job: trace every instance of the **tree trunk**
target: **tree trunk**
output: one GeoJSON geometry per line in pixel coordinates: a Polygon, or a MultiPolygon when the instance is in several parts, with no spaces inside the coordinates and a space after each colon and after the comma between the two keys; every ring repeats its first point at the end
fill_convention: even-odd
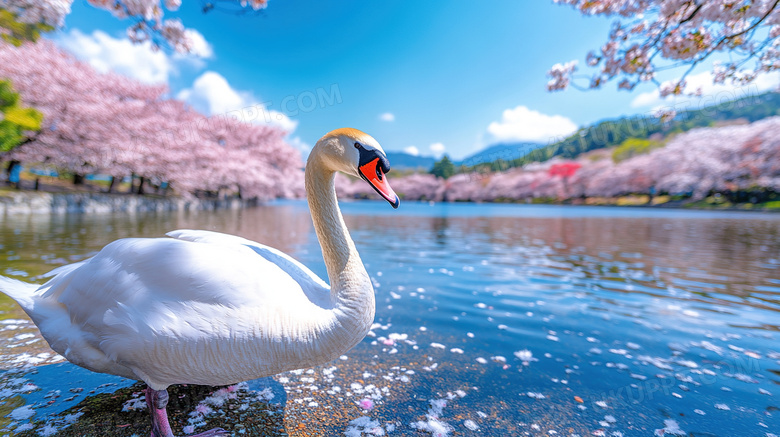
{"type": "Polygon", "coordinates": [[[116,183],[116,177],[112,176],[111,175],[110,184],[108,188],[108,193],[112,193],[116,183]]]}
{"type": "Polygon", "coordinates": [[[35,181],[34,187],[34,191],[39,191],[40,178],[36,178],[35,181]]]}
{"type": "Polygon", "coordinates": [[[84,183],[84,179],[85,175],[77,173],[74,173],[73,178],[73,184],[76,185],[83,185],[84,183]]]}
{"type": "Polygon", "coordinates": [[[140,195],[144,194],[144,185],[145,179],[144,177],[140,177],[140,180],[137,191],[136,193],[140,195]]]}

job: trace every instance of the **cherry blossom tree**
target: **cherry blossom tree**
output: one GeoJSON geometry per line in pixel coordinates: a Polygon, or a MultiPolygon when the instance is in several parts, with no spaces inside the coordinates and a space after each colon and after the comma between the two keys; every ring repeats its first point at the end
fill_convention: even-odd
{"type": "Polygon", "coordinates": [[[572,179],[571,184],[581,195],[588,196],[610,197],[629,194],[651,194],[655,192],[676,195],[690,195],[693,200],[700,199],[714,192],[721,193],[755,189],[778,190],[780,183],[780,117],[774,117],[747,125],[697,129],[675,137],[667,146],[656,149],[647,154],[637,156],[616,164],[611,159],[603,159],[593,162],[582,159],[583,167],[572,179]]]}
{"type": "Polygon", "coordinates": [[[441,200],[441,195],[443,183],[443,179],[438,178],[432,174],[424,174],[420,173],[407,176],[393,181],[394,190],[403,195],[403,199],[408,200],[421,200],[436,201],[441,200]]]}
{"type": "Polygon", "coordinates": [[[44,114],[43,128],[34,136],[34,140],[11,152],[7,158],[24,162],[40,162],[67,169],[77,174],[111,171],[113,167],[128,163],[122,158],[132,140],[133,126],[146,105],[160,98],[166,88],[159,86],[142,85],[128,78],[114,74],[100,74],[87,64],[79,62],[55,47],[52,43],[44,41],[37,44],[26,44],[18,48],[5,44],[0,45],[0,77],[10,78],[20,92],[25,103],[38,109],[44,114]]]}
{"type": "MultiPolygon", "coordinates": [[[[587,53],[586,65],[596,71],[585,77],[587,84],[581,88],[599,88],[611,81],[618,81],[618,89],[632,90],[641,83],[648,82],[655,83],[661,96],[701,93],[699,89],[690,89],[685,79],[692,70],[717,53],[728,53],[729,61],[713,63],[711,69],[713,83],[733,82],[740,85],[752,82],[757,76],[780,69],[780,0],[552,0],[556,3],[569,5],[586,15],[597,15],[617,18],[605,42],[599,49],[587,53]],[[657,78],[657,73],[672,68],[685,68],[676,79],[661,83],[657,78]]],[[[573,82],[578,66],[576,61],[554,65],[548,73],[551,79],[547,85],[548,90],[561,90],[570,86],[580,86],[573,82]]]]}
{"type": "MultiPolygon", "coordinates": [[[[337,194],[338,197],[346,199],[380,199],[380,196],[374,192],[372,188],[360,179],[351,178],[340,173],[336,173],[335,185],[337,194]]],[[[393,185],[396,185],[394,178],[393,180],[393,185]]]]}
{"type": "Polygon", "coordinates": [[[582,166],[568,181],[568,194],[570,198],[581,198],[593,196],[601,196],[605,189],[611,188],[609,185],[603,184],[599,181],[606,179],[606,175],[611,174],[614,168],[615,163],[606,156],[601,157],[597,156],[586,160],[581,158],[582,166]]]}
{"type": "MultiPolygon", "coordinates": [[[[116,17],[133,23],[127,30],[129,38],[135,42],[149,41],[155,48],[169,47],[179,52],[186,53],[193,50],[193,31],[185,28],[180,19],[164,19],[164,10],[175,11],[181,6],[181,0],[101,0],[87,0],[93,6],[108,11],[116,17]]],[[[71,11],[72,0],[0,0],[0,9],[4,9],[16,15],[20,22],[34,25],[41,24],[58,28],[65,24],[65,18],[71,11]]],[[[213,0],[204,5],[204,12],[211,10],[218,4],[232,5],[234,10],[259,10],[265,8],[268,0],[213,0]]]]}
{"type": "Polygon", "coordinates": [[[216,189],[225,188],[239,192],[242,197],[266,199],[277,197],[301,197],[303,193],[303,164],[299,153],[284,142],[285,131],[269,125],[253,125],[229,118],[219,119],[212,118],[218,125],[202,132],[201,138],[208,138],[210,143],[218,146],[217,152],[223,156],[219,159],[210,161],[213,182],[219,185],[216,189]]]}
{"type": "Polygon", "coordinates": [[[576,181],[572,181],[572,186],[578,186],[576,194],[588,197],[614,197],[632,194],[649,194],[654,184],[654,180],[649,173],[652,168],[652,159],[644,155],[616,165],[611,160],[607,159],[583,168],[583,174],[576,181]]]}
{"type": "MultiPolygon", "coordinates": [[[[696,201],[714,193],[732,196],[738,193],[780,192],[780,117],[772,117],[746,125],[735,125],[712,128],[700,128],[675,136],[663,147],[617,162],[612,160],[610,150],[601,150],[570,160],[555,158],[548,161],[531,163],[523,167],[490,174],[458,174],[445,181],[428,175],[412,175],[392,180],[397,193],[411,200],[479,201],[497,202],[510,201],[526,201],[539,198],[559,200],[599,197],[610,198],[635,194],[653,195],[658,194],[680,195],[696,201]]],[[[357,196],[348,189],[339,195],[357,196]]],[[[370,197],[370,190],[366,190],[360,197],[370,197]]],[[[354,184],[358,190],[364,184],[354,184]]]]}
{"type": "Polygon", "coordinates": [[[641,165],[635,161],[640,157],[647,160],[649,175],[658,191],[673,194],[689,194],[695,199],[700,199],[713,192],[722,192],[742,190],[759,187],[777,190],[780,179],[780,167],[775,160],[780,152],[780,117],[774,117],[746,125],[696,129],[676,137],[664,148],[657,149],[649,154],[625,161],[626,164],[641,165]]]}
{"type": "Polygon", "coordinates": [[[43,164],[81,175],[99,173],[119,177],[135,175],[141,178],[137,190],[142,193],[145,183],[160,186],[164,181],[182,195],[210,192],[240,193],[245,199],[301,196],[303,183],[300,153],[284,142],[285,131],[268,125],[253,125],[225,117],[207,117],[189,108],[181,101],[166,99],[167,87],[147,85],[117,74],[100,74],[88,65],[63,52],[50,42],[43,41],[37,44],[25,44],[18,48],[0,43],[0,76],[12,79],[25,104],[37,108],[44,114],[42,128],[30,141],[3,155],[0,159],[43,164]]]}
{"type": "Polygon", "coordinates": [[[17,46],[21,45],[24,41],[37,41],[42,32],[48,32],[54,30],[54,27],[41,23],[36,23],[32,24],[20,22],[14,14],[6,10],[0,9],[0,39],[17,46]]]}
{"type": "Polygon", "coordinates": [[[265,200],[278,197],[301,197],[303,193],[303,165],[299,152],[284,142],[285,131],[269,125],[254,125],[225,117],[216,116],[208,118],[188,108],[181,101],[165,100],[150,106],[148,114],[139,116],[138,121],[144,128],[134,131],[134,148],[129,157],[132,171],[149,179],[169,182],[180,193],[208,192],[213,193],[236,193],[243,198],[265,200]]]}
{"type": "Polygon", "coordinates": [[[466,174],[458,174],[446,179],[439,179],[441,183],[436,192],[434,200],[451,201],[477,201],[481,200],[479,194],[482,187],[480,183],[466,174]]]}

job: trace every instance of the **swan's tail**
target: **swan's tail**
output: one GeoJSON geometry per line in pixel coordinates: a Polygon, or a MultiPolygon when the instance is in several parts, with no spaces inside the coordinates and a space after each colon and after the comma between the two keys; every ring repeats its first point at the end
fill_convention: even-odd
{"type": "Polygon", "coordinates": [[[13,299],[27,312],[32,309],[34,293],[41,285],[31,284],[2,276],[0,276],[0,291],[13,299]]]}

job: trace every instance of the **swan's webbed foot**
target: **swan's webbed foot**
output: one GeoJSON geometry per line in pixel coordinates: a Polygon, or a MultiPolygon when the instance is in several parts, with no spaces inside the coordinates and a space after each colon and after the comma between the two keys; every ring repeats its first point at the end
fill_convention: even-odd
{"type": "MultiPolygon", "coordinates": [[[[168,420],[166,408],[168,401],[168,395],[167,390],[155,390],[148,386],[145,392],[146,403],[151,415],[152,423],[151,437],[175,437],[172,431],[168,420]]],[[[229,435],[229,432],[221,428],[215,428],[199,434],[188,436],[191,437],[215,437],[229,435]]]]}

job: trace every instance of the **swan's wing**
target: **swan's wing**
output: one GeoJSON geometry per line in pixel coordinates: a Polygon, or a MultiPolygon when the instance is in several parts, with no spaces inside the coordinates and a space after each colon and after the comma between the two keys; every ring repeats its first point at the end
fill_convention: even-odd
{"type": "MultiPolygon", "coordinates": [[[[317,275],[298,261],[283,252],[271,247],[237,236],[210,231],[194,230],[177,230],[165,234],[170,237],[186,241],[214,244],[237,245],[246,246],[268,261],[276,265],[298,282],[307,294],[312,293],[319,294],[329,290],[330,286],[317,275]]],[[[314,295],[309,297],[317,299],[314,295]]]]}
{"type": "Polygon", "coordinates": [[[83,308],[88,311],[93,304],[109,307],[113,304],[132,305],[146,300],[152,304],[172,302],[188,304],[198,303],[234,307],[283,304],[287,302],[307,299],[297,280],[278,265],[261,256],[245,245],[202,244],[164,238],[152,239],[120,239],[109,244],[92,258],[57,270],[56,275],[39,289],[41,298],[74,306],[70,313],[83,308]]]}
{"type": "Polygon", "coordinates": [[[158,362],[176,350],[194,352],[205,339],[240,338],[256,335],[257,325],[267,329],[266,335],[274,336],[291,326],[288,319],[315,320],[330,309],[329,293],[316,294],[317,299],[312,299],[288,272],[289,266],[272,262],[245,244],[191,242],[184,239],[155,239],[122,239],[109,244],[93,257],[69,269],[63,270],[40,289],[39,299],[42,323],[36,322],[50,345],[72,362],[94,370],[122,374],[112,369],[115,363],[135,369],[144,361],[158,362]]]}
{"type": "Polygon", "coordinates": [[[79,267],[85,263],[89,261],[90,258],[74,263],[61,266],[39,276],[39,278],[50,278],[67,273],[79,267]]]}

